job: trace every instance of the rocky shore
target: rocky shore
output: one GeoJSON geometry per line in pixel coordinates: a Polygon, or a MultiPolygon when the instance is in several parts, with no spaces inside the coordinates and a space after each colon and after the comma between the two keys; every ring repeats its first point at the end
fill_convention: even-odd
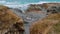
{"type": "MultiPolygon", "coordinates": [[[[31,25],[33,25],[32,23],[34,23],[40,20],[44,21],[42,19],[46,18],[47,16],[49,16],[50,14],[60,13],[60,3],[43,3],[43,4],[29,4],[27,8],[28,8],[22,11],[20,7],[19,8],[11,8],[10,7],[8,9],[11,10],[8,14],[11,13],[11,11],[12,11],[12,14],[10,15],[15,14],[15,16],[14,17],[18,16],[17,18],[21,18],[24,23],[22,25],[24,24],[24,28],[23,28],[25,31],[24,31],[24,34],[30,34],[30,30],[29,29],[31,27],[31,25]]],[[[4,8],[2,7],[4,12],[4,8]]],[[[7,19],[9,18],[7,18],[8,16],[6,17],[7,19]]],[[[2,9],[0,11],[2,11],[2,9]]],[[[5,7],[6,8],[6,7],[5,7]]],[[[1,14],[1,13],[0,14],[1,14]]],[[[57,16],[57,15],[56,15],[57,16]]],[[[49,18],[49,17],[48,17],[49,18]]],[[[52,17],[51,17],[52,18],[52,17]]],[[[21,22],[21,21],[20,21],[21,22]]],[[[12,23],[11,24],[12,24],[12,23]]],[[[17,24],[16,24],[17,25],[17,24]]],[[[19,24],[18,24],[19,25],[19,24]]],[[[21,24],[20,24],[21,25],[21,24]]],[[[40,26],[40,25],[39,26],[40,26]]],[[[22,26],[23,27],[23,26],[22,26]]],[[[34,27],[34,26],[33,26],[34,27]]],[[[1,27],[0,27],[1,28],[1,27]]],[[[12,28],[13,28],[13,27],[12,28]]]]}

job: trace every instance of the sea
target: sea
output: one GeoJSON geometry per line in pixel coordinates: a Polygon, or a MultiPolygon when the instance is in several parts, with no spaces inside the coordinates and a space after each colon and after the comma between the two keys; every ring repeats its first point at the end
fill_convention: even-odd
{"type": "Polygon", "coordinates": [[[60,2],[60,0],[0,0],[0,5],[5,5],[10,7],[14,7],[12,8],[17,7],[24,6],[32,3],[33,4],[39,4],[52,2],[60,2]]]}

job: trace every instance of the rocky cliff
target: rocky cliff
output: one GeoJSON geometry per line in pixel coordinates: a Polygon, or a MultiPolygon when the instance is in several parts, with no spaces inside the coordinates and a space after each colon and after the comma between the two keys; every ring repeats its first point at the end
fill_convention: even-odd
{"type": "Polygon", "coordinates": [[[39,20],[32,24],[34,25],[31,25],[30,30],[30,34],[54,34],[52,33],[56,34],[60,34],[60,28],[59,30],[60,26],[59,28],[60,24],[59,26],[60,22],[60,13],[54,13],[56,14],[51,14],[49,15],[45,18],[41,20],[39,20]]]}
{"type": "Polygon", "coordinates": [[[6,6],[0,6],[0,34],[5,34],[6,33],[6,34],[9,34],[10,31],[10,34],[13,33],[13,34],[16,33],[17,34],[16,31],[20,32],[18,33],[19,34],[19,33],[22,33],[21,31],[24,31],[24,26],[23,26],[23,23],[24,23],[23,21],[22,18],[19,17],[15,13],[14,14],[12,10],[9,9],[9,7],[6,7],[6,6]],[[14,31],[14,33],[12,32],[11,31],[14,31]],[[13,27],[15,27],[13,28],[13,27]]]}

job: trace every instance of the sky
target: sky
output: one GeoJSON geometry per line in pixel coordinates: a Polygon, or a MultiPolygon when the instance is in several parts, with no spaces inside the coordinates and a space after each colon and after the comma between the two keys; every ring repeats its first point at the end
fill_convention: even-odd
{"type": "Polygon", "coordinates": [[[38,3],[39,4],[49,2],[60,2],[60,0],[0,0],[0,5],[3,4],[1,5],[5,5],[9,6],[7,5],[12,6],[17,6],[18,5],[19,6],[28,4],[33,3],[38,3]]]}

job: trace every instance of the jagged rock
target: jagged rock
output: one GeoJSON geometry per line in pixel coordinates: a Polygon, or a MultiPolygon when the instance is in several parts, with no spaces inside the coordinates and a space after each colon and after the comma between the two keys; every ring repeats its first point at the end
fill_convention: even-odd
{"type": "Polygon", "coordinates": [[[43,10],[44,8],[40,5],[42,4],[30,4],[26,11],[26,13],[29,12],[33,12],[31,11],[36,12],[37,12],[37,13],[43,10]]]}
{"type": "Polygon", "coordinates": [[[5,34],[7,32],[11,30],[10,28],[12,28],[12,31],[13,29],[17,29],[17,31],[23,31],[24,30],[23,21],[22,18],[17,16],[15,13],[12,12],[12,10],[11,10],[7,7],[6,6],[0,6],[0,34],[5,34]],[[12,28],[12,27],[15,27],[15,28],[12,28]],[[14,25],[15,24],[15,25],[14,25]],[[14,26],[13,25],[14,25],[14,26]]]}
{"type": "Polygon", "coordinates": [[[50,14],[59,13],[60,12],[59,8],[60,10],[60,6],[52,6],[48,8],[47,9],[47,13],[50,14]]]}
{"type": "Polygon", "coordinates": [[[25,21],[29,22],[33,22],[40,19],[40,18],[44,18],[46,16],[46,12],[45,8],[42,7],[41,4],[30,4],[26,11],[25,10],[26,17],[25,21]]]}
{"type": "Polygon", "coordinates": [[[57,34],[60,34],[60,26],[59,28],[60,24],[60,13],[54,13],[56,14],[51,14],[49,15],[45,18],[41,20],[39,20],[35,22],[34,21],[30,28],[30,34],[54,34],[52,33],[57,34]],[[53,31],[54,32],[52,32],[52,31],[53,31]]]}
{"type": "Polygon", "coordinates": [[[47,9],[48,7],[55,6],[60,6],[60,3],[44,3],[41,5],[47,9]]]}

